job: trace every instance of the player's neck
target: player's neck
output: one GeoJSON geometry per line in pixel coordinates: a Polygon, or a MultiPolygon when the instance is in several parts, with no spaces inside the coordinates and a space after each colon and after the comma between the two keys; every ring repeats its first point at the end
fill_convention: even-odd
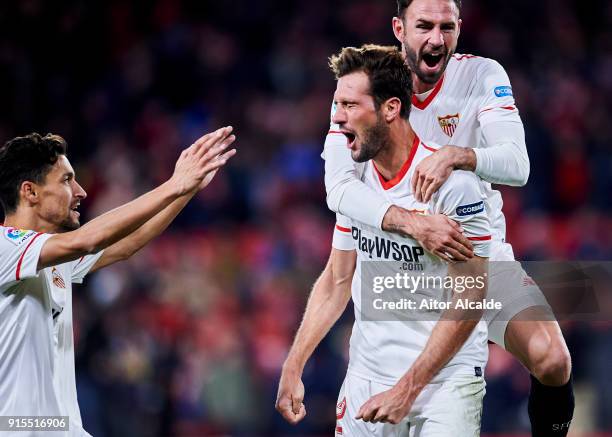
{"type": "Polygon", "coordinates": [[[13,214],[6,215],[4,222],[4,227],[11,227],[19,229],[32,230],[44,233],[57,233],[56,227],[47,221],[41,219],[38,215],[20,208],[13,214]]]}
{"type": "Polygon", "coordinates": [[[421,94],[426,93],[434,89],[436,85],[438,82],[432,84],[423,82],[414,74],[412,75],[413,83],[413,94],[421,94]]]}
{"type": "Polygon", "coordinates": [[[374,159],[378,172],[387,180],[393,179],[400,171],[410,156],[416,134],[408,121],[402,120],[395,126],[391,127],[389,135],[389,142],[384,149],[380,151],[374,159]]]}

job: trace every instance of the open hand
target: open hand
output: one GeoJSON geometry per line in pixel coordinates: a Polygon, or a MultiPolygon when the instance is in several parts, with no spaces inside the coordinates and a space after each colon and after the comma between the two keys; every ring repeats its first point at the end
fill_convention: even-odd
{"type": "Polygon", "coordinates": [[[231,134],[233,128],[229,126],[217,130],[201,137],[193,144],[182,152],[176,164],[174,173],[171,179],[171,181],[178,190],[180,195],[188,193],[197,189],[203,189],[213,178],[217,170],[227,163],[230,158],[235,155],[236,149],[225,151],[236,139],[235,135],[231,134]]]}

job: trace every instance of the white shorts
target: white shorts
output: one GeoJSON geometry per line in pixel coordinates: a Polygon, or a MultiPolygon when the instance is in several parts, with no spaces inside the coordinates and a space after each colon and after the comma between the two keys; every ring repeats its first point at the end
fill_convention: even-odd
{"type": "Polygon", "coordinates": [[[502,308],[495,310],[486,310],[484,316],[488,326],[488,339],[505,349],[505,334],[508,322],[521,312],[531,307],[541,307],[543,320],[555,320],[553,313],[545,297],[540,289],[524,270],[519,262],[515,261],[512,247],[509,243],[493,242],[491,246],[491,252],[489,270],[489,287],[486,299],[493,299],[502,303],[502,308]]]}
{"type": "Polygon", "coordinates": [[[417,398],[408,416],[398,424],[378,423],[374,424],[355,419],[360,407],[371,397],[392,387],[347,373],[339,394],[336,412],[336,425],[335,436],[366,437],[475,437],[480,436],[480,428],[483,398],[485,394],[485,382],[483,377],[467,375],[454,376],[445,382],[427,385],[417,398]]]}

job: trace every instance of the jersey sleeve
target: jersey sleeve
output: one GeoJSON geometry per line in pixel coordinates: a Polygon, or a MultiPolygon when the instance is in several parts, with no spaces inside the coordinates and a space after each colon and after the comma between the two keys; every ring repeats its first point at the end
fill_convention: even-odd
{"type": "Polygon", "coordinates": [[[336,223],[334,229],[333,239],[332,242],[332,247],[336,249],[345,251],[354,250],[355,246],[354,241],[352,237],[352,231],[351,220],[344,216],[340,214],[336,214],[336,223]]]}
{"type": "Polygon", "coordinates": [[[484,201],[486,197],[484,190],[479,178],[471,172],[455,170],[433,197],[430,204],[430,210],[434,213],[441,213],[457,222],[462,226],[465,235],[473,245],[475,255],[482,257],[489,257],[491,237],[491,226],[484,201]]]}
{"type": "Polygon", "coordinates": [[[515,102],[513,95],[513,90],[508,76],[503,67],[497,62],[487,58],[479,70],[479,79],[477,82],[476,88],[478,103],[478,113],[477,117],[480,125],[483,126],[496,121],[511,121],[522,123],[515,102]]]}
{"type": "MultiPolygon", "coordinates": [[[[355,163],[352,159],[349,150],[346,145],[346,138],[339,130],[339,126],[330,121],[330,129],[327,134],[322,157],[325,161],[325,183],[328,207],[334,212],[339,213],[373,227],[381,229],[384,216],[391,205],[389,201],[362,182],[361,177],[365,169],[365,164],[355,163]]],[[[331,116],[333,117],[335,106],[332,104],[331,116]]]]}
{"type": "Polygon", "coordinates": [[[476,83],[477,109],[477,117],[483,134],[481,145],[473,150],[476,155],[476,166],[475,173],[488,182],[497,183],[513,186],[524,186],[529,176],[530,165],[525,140],[524,128],[513,96],[513,91],[508,76],[502,66],[494,60],[485,59],[480,67],[476,83]]]}
{"type": "Polygon", "coordinates": [[[88,273],[102,255],[103,251],[94,254],[85,256],[77,260],[72,262],[72,275],[71,282],[81,284],[88,273]]]}
{"type": "Polygon", "coordinates": [[[34,231],[2,227],[2,236],[0,236],[0,286],[10,283],[30,278],[37,276],[38,272],[37,268],[41,250],[48,239],[53,236],[50,234],[38,233],[34,231]]]}

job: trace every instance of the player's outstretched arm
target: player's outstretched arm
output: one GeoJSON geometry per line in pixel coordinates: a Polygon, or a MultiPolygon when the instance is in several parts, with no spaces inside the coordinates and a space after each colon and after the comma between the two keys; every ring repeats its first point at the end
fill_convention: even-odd
{"type": "MultiPolygon", "coordinates": [[[[216,168],[208,174],[197,188],[173,201],[170,205],[157,214],[134,232],[107,248],[102,255],[89,272],[90,273],[117,262],[125,260],[131,257],[151,241],[162,233],[197,193],[203,189],[211,182],[219,168],[216,168]]],[[[235,154],[235,150],[231,150],[227,152],[223,153],[235,140],[235,135],[229,134],[218,143],[218,147],[213,150],[220,152],[215,159],[222,166],[235,154]]],[[[209,137],[207,141],[220,141],[213,137],[209,137]]]]}
{"type": "Polygon", "coordinates": [[[449,277],[453,278],[454,283],[467,283],[464,279],[460,282],[454,278],[474,277],[473,287],[465,287],[464,291],[460,293],[454,291],[452,302],[449,309],[445,311],[435,326],[425,347],[406,374],[399,380],[393,388],[370,398],[360,409],[357,417],[365,421],[398,423],[408,414],[413,403],[422,390],[455,354],[459,351],[482,317],[482,309],[463,309],[457,305],[459,299],[471,302],[480,302],[486,297],[486,274],[488,267],[488,259],[476,256],[469,261],[450,265],[448,271],[449,277]],[[480,281],[475,280],[480,277],[480,281]]]}
{"type": "Polygon", "coordinates": [[[410,236],[416,239],[424,249],[450,263],[460,261],[466,261],[474,256],[473,246],[463,233],[460,224],[443,214],[433,214],[427,216],[408,211],[392,204],[383,220],[383,230],[405,236],[410,236]]]}
{"type": "Polygon", "coordinates": [[[305,364],[315,349],[344,311],[351,295],[351,285],[356,263],[356,254],[355,250],[345,251],[332,248],[331,254],[327,264],[321,275],[316,282],[310,295],[302,321],[282,370],[276,403],[276,408],[289,423],[296,424],[306,416],[306,410],[304,404],[304,388],[301,378],[305,364]]]}
{"type": "MultiPolygon", "coordinates": [[[[530,165],[526,147],[524,129],[519,117],[515,114],[519,121],[511,120],[498,120],[482,126],[483,148],[460,147],[451,145],[444,146],[432,155],[424,159],[416,168],[411,183],[416,199],[422,202],[429,202],[432,196],[448,178],[453,169],[472,171],[487,182],[512,186],[524,186],[527,182],[530,170],[530,165]]],[[[506,111],[505,108],[498,111],[506,111]]]]}
{"type": "Polygon", "coordinates": [[[55,235],[47,240],[41,251],[38,264],[38,269],[75,260],[85,255],[97,253],[129,235],[178,199],[189,194],[203,184],[210,174],[225,164],[226,160],[234,154],[234,150],[228,152],[219,160],[220,153],[227,147],[224,141],[231,132],[231,128],[222,128],[197,140],[194,144],[182,152],[175,166],[174,173],[170,179],[155,189],[124,205],[100,216],[74,231],[55,235]]]}

